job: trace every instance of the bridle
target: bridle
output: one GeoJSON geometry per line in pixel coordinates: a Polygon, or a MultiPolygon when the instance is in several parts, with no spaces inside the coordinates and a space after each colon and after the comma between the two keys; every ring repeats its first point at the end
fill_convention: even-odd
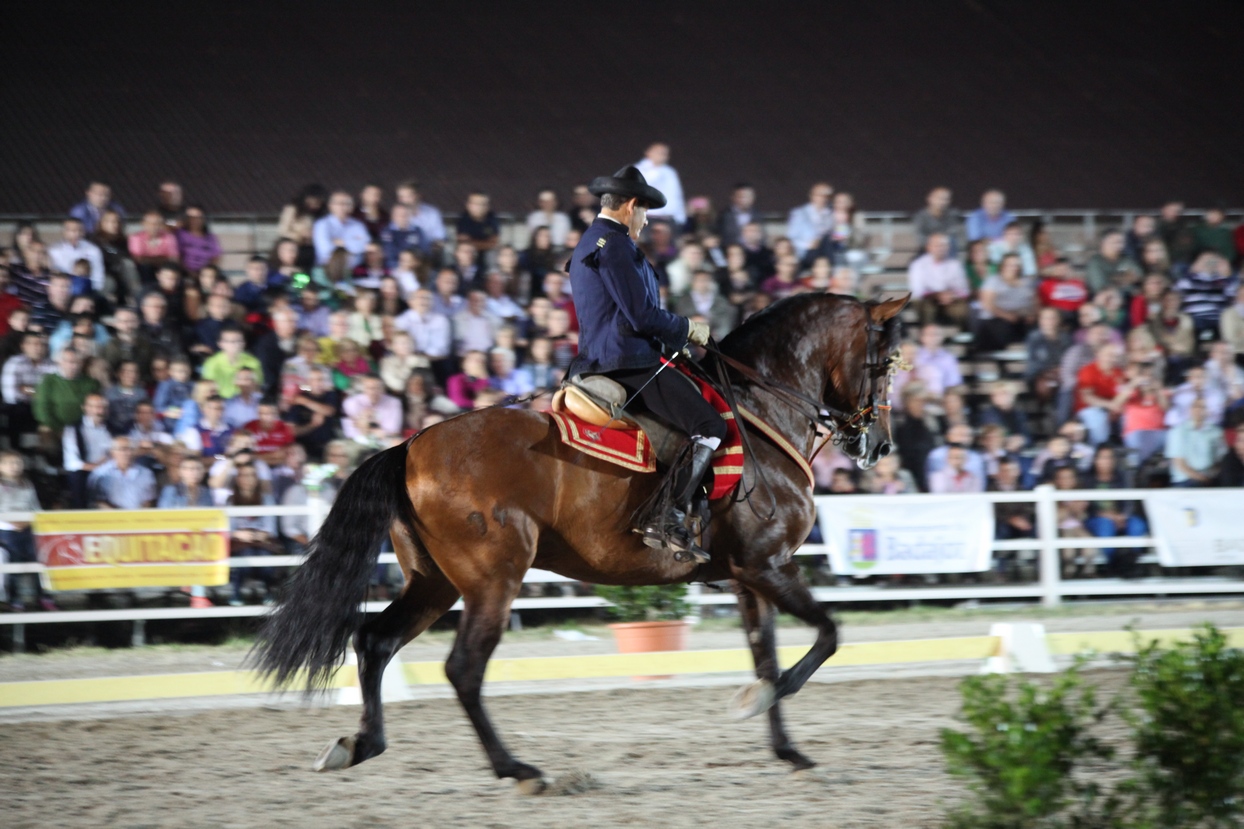
{"type": "Polygon", "coordinates": [[[883,357],[881,338],[885,330],[885,324],[869,321],[866,327],[866,355],[857,396],[858,408],[853,412],[844,411],[779,382],[766,378],[753,368],[725,354],[710,340],[707,350],[759,388],[766,391],[810,421],[814,429],[827,431],[836,446],[865,434],[883,413],[891,410],[889,399],[891,375],[902,366],[902,359],[897,349],[883,357]]]}

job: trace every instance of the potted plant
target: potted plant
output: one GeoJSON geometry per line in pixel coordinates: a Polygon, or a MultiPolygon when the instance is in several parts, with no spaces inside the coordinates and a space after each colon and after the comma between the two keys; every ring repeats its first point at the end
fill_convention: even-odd
{"type": "Polygon", "coordinates": [[[686,599],[686,586],[682,584],[639,586],[596,586],[596,594],[613,604],[607,611],[618,622],[608,625],[613,630],[619,653],[636,653],[686,650],[690,624],[683,619],[691,609],[686,599]]]}

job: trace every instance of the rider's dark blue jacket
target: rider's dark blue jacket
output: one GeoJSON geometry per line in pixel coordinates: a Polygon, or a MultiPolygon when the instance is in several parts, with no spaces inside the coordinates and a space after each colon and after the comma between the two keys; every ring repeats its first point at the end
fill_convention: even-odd
{"type": "Polygon", "coordinates": [[[658,365],[663,345],[672,352],[686,346],[689,320],[660,308],[657,277],[654,270],[621,224],[599,216],[584,233],[572,256],[568,271],[579,325],[579,353],[569,373],[601,373],[619,369],[635,369],[658,365]]]}

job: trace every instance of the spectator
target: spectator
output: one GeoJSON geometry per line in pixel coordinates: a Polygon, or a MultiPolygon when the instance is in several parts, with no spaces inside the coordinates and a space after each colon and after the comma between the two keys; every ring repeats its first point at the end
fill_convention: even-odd
{"type": "Polygon", "coordinates": [[[125,434],[132,428],[135,409],[140,403],[149,402],[148,394],[141,382],[138,364],[132,361],[126,361],[121,363],[117,371],[117,382],[104,392],[108,405],[108,418],[107,425],[112,434],[125,434]]]}
{"type": "MultiPolygon", "coordinates": [[[[233,380],[235,394],[226,398],[224,420],[231,429],[243,429],[245,425],[258,417],[258,409],[263,396],[254,369],[242,367],[237,370],[233,380]]],[[[217,382],[218,389],[222,386],[217,382]]]]}
{"type": "Polygon", "coordinates": [[[985,192],[981,199],[981,207],[969,214],[966,221],[966,234],[969,242],[980,240],[992,241],[1001,238],[1007,226],[1015,221],[1015,216],[1005,209],[1005,195],[1001,190],[993,189],[985,192]]]}
{"type": "Polygon", "coordinates": [[[88,507],[88,479],[91,473],[107,459],[113,438],[107,427],[107,402],[101,394],[93,392],[87,395],[79,407],[79,415],[74,422],[64,424],[61,440],[63,462],[62,466],[67,475],[71,508],[82,509],[88,507]]]}
{"type": "Polygon", "coordinates": [[[153,282],[157,269],[166,265],[175,264],[180,261],[180,250],[176,237],[166,224],[160,211],[152,210],[144,214],[142,222],[142,230],[129,237],[129,251],[140,272],[144,283],[153,282]]]}
{"type": "Polygon", "coordinates": [[[902,467],[900,457],[895,454],[890,454],[879,459],[874,467],[864,474],[862,489],[869,493],[890,495],[919,492],[911,472],[902,467]]]}
{"type": "Polygon", "coordinates": [[[1166,432],[1164,422],[1169,400],[1167,392],[1162,386],[1160,376],[1152,367],[1132,363],[1128,368],[1128,377],[1137,379],[1136,388],[1123,406],[1121,420],[1121,431],[1124,445],[1133,453],[1136,465],[1142,464],[1165,445],[1166,432]]]}
{"type": "Polygon", "coordinates": [[[146,374],[154,355],[150,342],[138,336],[139,326],[139,316],[133,308],[119,307],[113,314],[113,324],[114,334],[99,348],[99,354],[115,372],[123,362],[131,361],[137,363],[144,379],[151,379],[146,374]]]}
{"type": "Polygon", "coordinates": [[[206,358],[216,353],[219,340],[227,327],[233,327],[232,317],[232,304],[228,297],[214,293],[207,298],[207,314],[193,325],[193,341],[189,348],[190,354],[197,359],[206,358]]]}
{"type": "Polygon", "coordinates": [[[984,481],[967,469],[968,449],[960,444],[948,444],[945,467],[929,474],[929,488],[931,493],[972,493],[984,491],[984,481]]]}
{"type": "Polygon", "coordinates": [[[1209,358],[1203,366],[1206,372],[1206,383],[1222,395],[1227,408],[1233,408],[1244,399],[1244,369],[1236,364],[1230,344],[1219,340],[1210,345],[1209,358]]]}
{"type": "Polygon", "coordinates": [[[795,255],[789,254],[781,257],[777,260],[777,268],[775,274],[763,282],[761,286],[761,291],[774,300],[780,299],[798,291],[801,286],[797,279],[799,271],[799,260],[795,255]]]}
{"type": "Polygon", "coordinates": [[[828,287],[825,289],[827,293],[859,298],[859,279],[857,271],[851,266],[841,265],[833,268],[828,287]]]}
{"type": "Polygon", "coordinates": [[[1100,238],[1098,251],[1091,256],[1086,265],[1086,284],[1091,292],[1096,293],[1111,286],[1128,291],[1132,290],[1140,280],[1142,274],[1138,264],[1124,254],[1125,239],[1123,233],[1115,228],[1104,232],[1100,238]]]}
{"type": "Polygon", "coordinates": [[[1125,307],[1121,291],[1113,286],[1109,286],[1096,293],[1091,301],[1101,310],[1101,322],[1108,325],[1116,331],[1121,332],[1127,328],[1127,311],[1125,307]]]}
{"type": "Polygon", "coordinates": [[[737,317],[735,310],[720,293],[712,274],[704,270],[698,270],[692,277],[690,289],[674,306],[675,313],[687,317],[698,316],[703,318],[709,323],[712,335],[717,341],[723,339],[733,328],[737,317]]]}
{"type": "Polygon", "coordinates": [[[1234,304],[1224,309],[1220,315],[1219,330],[1221,338],[1229,344],[1234,354],[1237,364],[1244,366],[1244,283],[1237,286],[1234,304]]]}
{"type": "MultiPolygon", "coordinates": [[[[15,293],[11,292],[11,281],[9,267],[0,254],[0,337],[7,335],[11,329],[8,322],[9,317],[16,309],[24,307],[21,300],[15,293]]],[[[4,360],[4,355],[0,355],[0,362],[4,360]]]]}
{"type": "Polygon", "coordinates": [[[99,386],[97,381],[82,374],[83,361],[80,355],[71,348],[66,348],[58,355],[56,372],[46,374],[40,379],[32,398],[32,409],[36,421],[54,434],[58,434],[65,426],[79,421],[88,396],[98,392],[99,386]]]}
{"type": "Polygon", "coordinates": [[[10,435],[14,436],[32,433],[38,428],[32,406],[32,399],[43,378],[57,371],[57,365],[49,359],[46,339],[40,333],[28,331],[22,333],[21,353],[6,360],[0,373],[0,383],[10,435]]]}
{"type": "Polygon", "coordinates": [[[217,394],[208,398],[201,406],[201,416],[196,423],[180,431],[175,437],[183,443],[187,449],[206,458],[223,454],[233,431],[224,420],[224,400],[217,394]]]}
{"type": "Polygon", "coordinates": [[[331,312],[328,307],[321,304],[319,290],[309,285],[300,291],[300,304],[294,308],[298,315],[298,328],[317,337],[327,337],[329,332],[329,319],[331,312]]]}
{"type": "Polygon", "coordinates": [[[1042,307],[1056,309],[1065,320],[1072,321],[1081,306],[1087,302],[1089,297],[1086,285],[1071,269],[1066,260],[1059,260],[1045,269],[1038,285],[1038,293],[1042,307]]]}
{"type": "Polygon", "coordinates": [[[159,356],[171,359],[184,355],[182,336],[176,325],[168,320],[168,301],[160,292],[152,291],[143,296],[140,303],[141,321],[136,336],[147,341],[151,348],[153,357],[159,356]]]}
{"type": "Polygon", "coordinates": [[[367,245],[363,255],[363,260],[352,271],[349,287],[338,284],[337,288],[347,295],[356,294],[358,289],[363,288],[377,289],[382,279],[389,275],[389,270],[386,263],[384,249],[378,242],[372,242],[367,245]]]}
{"type": "Polygon", "coordinates": [[[434,302],[432,293],[424,288],[413,294],[410,300],[410,308],[395,320],[395,327],[409,334],[414,343],[416,353],[426,358],[435,366],[439,364],[447,366],[452,346],[450,320],[444,315],[433,310],[434,302]]]}
{"type": "Polygon", "coordinates": [[[533,338],[530,344],[528,358],[524,366],[529,371],[534,386],[538,389],[552,389],[560,384],[564,370],[559,368],[553,361],[553,343],[546,337],[533,338]]]}
{"type": "Polygon", "coordinates": [[[948,426],[944,436],[944,443],[931,451],[925,460],[926,477],[932,490],[932,473],[945,469],[951,445],[957,445],[966,449],[964,468],[973,474],[983,488],[987,475],[987,466],[983,456],[970,448],[973,440],[973,430],[967,423],[956,423],[948,426]]]}
{"type": "Polygon", "coordinates": [[[333,364],[335,385],[344,390],[350,388],[356,378],[375,373],[375,367],[371,360],[367,357],[358,343],[351,339],[347,338],[340,341],[336,350],[337,361],[333,364]]]}
{"type": "Polygon", "coordinates": [[[1128,314],[1128,323],[1131,328],[1143,327],[1151,319],[1161,313],[1161,303],[1170,286],[1169,280],[1161,273],[1148,273],[1141,282],[1141,289],[1132,297],[1128,314]]]}
{"type": "Polygon", "coordinates": [[[284,495],[293,486],[301,483],[306,475],[306,468],[307,457],[305,449],[299,444],[292,441],[285,449],[271,471],[272,475],[271,487],[274,500],[279,503],[284,503],[284,495]]]}
{"type": "Polygon", "coordinates": [[[668,144],[657,142],[649,146],[644,157],[634,165],[643,175],[648,184],[661,192],[666,197],[666,205],[661,208],[648,210],[650,219],[669,218],[679,227],[685,224],[687,219],[681,180],[676,170],[669,165],[670,150],[668,144]]]}
{"type": "Polygon", "coordinates": [[[467,306],[453,317],[453,326],[456,352],[460,357],[470,351],[486,352],[493,347],[500,322],[486,310],[486,293],[473,290],[468,296],[467,306]]]}
{"type": "Polygon", "coordinates": [[[1155,273],[1170,278],[1172,274],[1172,264],[1165,244],[1160,238],[1154,238],[1146,242],[1142,250],[1138,261],[1143,273],[1155,273]]]}
{"type": "MultiPolygon", "coordinates": [[[[0,513],[39,512],[41,508],[35,488],[25,474],[25,461],[20,453],[10,450],[0,451],[0,513]]],[[[0,561],[4,561],[3,552],[7,552],[7,564],[36,563],[34,541],[29,522],[6,522],[0,522],[0,561]]],[[[31,592],[44,610],[57,610],[56,606],[44,594],[38,574],[22,574],[8,573],[0,581],[0,600],[6,601],[9,609],[19,613],[26,608],[19,588],[20,582],[28,580],[33,586],[31,592]]]]}
{"type": "Polygon", "coordinates": [[[978,420],[980,426],[995,424],[1001,426],[1011,437],[1011,445],[1007,447],[1009,452],[1016,452],[1028,444],[1033,436],[1025,413],[1016,407],[1017,391],[1012,383],[1003,380],[993,383],[989,393],[989,402],[980,412],[978,420]]]}
{"type": "Polygon", "coordinates": [[[297,354],[297,328],[298,318],[296,312],[288,308],[274,309],[271,316],[271,330],[262,335],[249,350],[259,361],[261,368],[259,376],[263,378],[264,394],[276,394],[280,389],[283,365],[297,354]]]}
{"type": "Polygon", "coordinates": [[[1183,300],[1177,291],[1169,291],[1161,298],[1159,313],[1151,317],[1146,325],[1147,329],[1166,356],[1168,375],[1168,379],[1175,379],[1191,363],[1196,351],[1197,338],[1196,327],[1192,318],[1181,310],[1183,300]]]}
{"type": "Polygon", "coordinates": [[[149,402],[138,403],[134,410],[133,422],[128,435],[134,449],[135,461],[154,471],[163,470],[168,456],[168,446],[173,442],[172,437],[164,428],[156,417],[154,406],[149,402]]]}
{"type": "Polygon", "coordinates": [[[423,231],[415,222],[409,206],[399,202],[392,209],[389,223],[376,236],[384,252],[384,259],[386,267],[391,270],[398,268],[400,253],[419,251],[421,255],[425,247],[423,243],[423,231]]]}
{"type": "Polygon", "coordinates": [[[980,239],[967,244],[964,267],[965,275],[973,294],[977,292],[989,276],[995,272],[995,268],[989,257],[988,240],[980,239]]]}
{"type": "Polygon", "coordinates": [[[913,299],[917,301],[921,324],[938,323],[963,327],[967,319],[970,290],[961,263],[951,255],[951,238],[944,233],[934,232],[929,235],[925,247],[926,252],[912,261],[908,268],[908,285],[913,299]]]}
{"type": "MultiPolygon", "coordinates": [[[[278,550],[274,542],[277,530],[275,517],[270,515],[260,516],[234,516],[230,518],[230,557],[260,557],[283,551],[278,550]]],[[[237,469],[231,492],[226,501],[228,506],[239,507],[272,506],[276,504],[271,495],[263,491],[255,467],[250,464],[240,464],[237,469]]],[[[242,606],[242,591],[246,579],[253,576],[262,582],[265,605],[273,602],[270,592],[276,582],[273,571],[269,568],[230,567],[231,596],[229,606],[242,606]]]]}
{"type": "Polygon", "coordinates": [[[913,224],[917,237],[918,249],[927,250],[930,238],[936,234],[945,236],[949,244],[950,255],[954,256],[962,246],[962,219],[958,210],[952,206],[952,191],[946,187],[935,187],[927,193],[926,206],[913,216],[913,224]]]}
{"type": "Polygon", "coordinates": [[[113,200],[110,186],[104,182],[96,181],[91,181],[85,191],[85,199],[69,209],[69,215],[81,223],[86,234],[93,234],[98,227],[105,211],[112,211],[123,219],[125,214],[121,205],[113,200]]]}
{"type": "Polygon", "coordinates": [[[1018,221],[1012,221],[1005,226],[1001,237],[991,242],[988,247],[990,262],[999,267],[1003,258],[1012,255],[1018,257],[1020,263],[1022,276],[1033,280],[1038,274],[1038,264],[1034,250],[1025,237],[1023,226],[1018,221]]]}
{"type": "Polygon", "coordinates": [[[242,427],[253,436],[256,456],[270,466],[278,465],[286,456],[287,451],[295,442],[295,436],[292,428],[280,418],[280,411],[275,401],[266,398],[257,407],[257,417],[242,427]]]}
{"type": "Polygon", "coordinates": [[[446,389],[448,398],[463,411],[473,408],[478,394],[488,389],[489,381],[484,352],[470,351],[463,355],[461,372],[449,378],[446,389]]]}
{"type": "Polygon", "coordinates": [[[1076,416],[1087,428],[1091,444],[1096,447],[1110,438],[1112,427],[1122,413],[1123,405],[1131,396],[1138,384],[1138,378],[1128,379],[1122,367],[1123,352],[1120,347],[1111,342],[1098,348],[1094,362],[1082,368],[1078,375],[1076,387],[1077,393],[1076,416]]]}
{"type": "Polygon", "coordinates": [[[113,438],[109,451],[110,459],[97,466],[89,475],[87,485],[91,506],[96,509],[118,509],[133,510],[150,508],[154,503],[157,495],[155,478],[152,472],[144,466],[134,463],[134,449],[128,435],[119,435],[113,438]]]}
{"type": "Polygon", "coordinates": [[[921,347],[916,351],[913,363],[913,377],[920,380],[928,394],[934,398],[941,397],[948,390],[963,385],[963,379],[960,372],[958,360],[943,347],[945,333],[941,326],[934,324],[926,324],[921,327],[920,336],[921,347]]]}
{"type": "MultiPolygon", "coordinates": [[[[787,232],[799,259],[814,255],[824,246],[826,237],[830,234],[833,228],[834,218],[830,203],[834,190],[828,183],[819,182],[810,187],[809,200],[806,204],[790,211],[787,224],[787,232]]],[[[748,235],[745,231],[749,225],[744,225],[744,231],[740,236],[740,241],[745,247],[749,247],[748,235]]],[[[764,278],[768,273],[768,269],[761,269],[757,275],[764,278]]],[[[750,225],[759,230],[759,224],[750,225]]]]}
{"type": "Polygon", "coordinates": [[[261,256],[255,254],[247,261],[244,271],[244,280],[237,286],[232,299],[242,305],[248,312],[261,312],[267,308],[268,293],[271,287],[271,274],[268,260],[261,256]]]}
{"type": "Polygon", "coordinates": [[[561,211],[556,192],[551,189],[543,189],[536,196],[537,209],[529,214],[526,219],[526,226],[532,234],[537,228],[544,227],[549,229],[552,245],[558,248],[565,246],[567,235],[571,229],[569,216],[561,211]]]}
{"type": "Polygon", "coordinates": [[[1004,349],[1025,339],[1028,330],[1036,316],[1035,288],[1032,280],[1022,275],[1019,257],[1009,253],[1000,260],[998,273],[988,278],[980,289],[980,312],[975,346],[977,350],[985,352],[1004,349]]]}
{"type": "Polygon", "coordinates": [[[316,260],[313,232],[314,222],[326,215],[328,194],[326,189],[316,183],[303,188],[282,210],[278,220],[277,232],[279,237],[294,242],[298,247],[297,265],[304,270],[311,268],[316,260]]]}
{"type": "Polygon", "coordinates": [[[1193,228],[1195,250],[1198,255],[1207,252],[1215,253],[1229,263],[1236,261],[1237,255],[1231,228],[1225,224],[1225,212],[1221,207],[1213,206],[1205,211],[1202,221],[1193,228]]]}
{"type": "Polygon", "coordinates": [[[196,274],[204,267],[210,265],[218,265],[222,252],[218,237],[211,232],[207,224],[204,211],[201,206],[192,204],[185,207],[182,229],[177,231],[177,244],[180,252],[182,266],[188,271],[196,274]]]}
{"type": "Polygon", "coordinates": [[[831,474],[831,482],[829,486],[829,494],[858,494],[859,490],[852,470],[848,468],[835,468],[831,474]]]}
{"type": "Polygon", "coordinates": [[[430,363],[425,356],[414,354],[414,341],[408,332],[399,330],[392,335],[389,341],[390,353],[381,359],[379,365],[379,374],[388,392],[395,395],[402,394],[412,371],[429,368],[430,363]]]}
{"type": "Polygon", "coordinates": [[[1205,405],[1206,419],[1212,424],[1221,424],[1227,401],[1222,390],[1208,382],[1208,373],[1203,366],[1193,366],[1188,369],[1185,381],[1171,392],[1170,403],[1165,420],[1166,426],[1172,428],[1179,425],[1188,419],[1193,403],[1199,401],[1205,405]]]}
{"type": "Polygon", "coordinates": [[[1059,366],[1064,354],[1071,346],[1071,337],[1062,329],[1062,317],[1056,308],[1045,307],[1038,314],[1036,328],[1029,332],[1025,345],[1026,349],[1025,380],[1029,388],[1040,403],[1045,407],[1055,399],[1059,386],[1059,366]]]}
{"type": "Polygon", "coordinates": [[[385,394],[384,383],[375,376],[362,379],[360,393],[347,398],[342,404],[342,431],[345,437],[360,443],[373,443],[387,446],[390,441],[400,436],[403,422],[401,404],[397,398],[385,394]]]}
{"type": "Polygon", "coordinates": [[[828,255],[835,264],[863,265],[867,259],[866,249],[870,237],[864,232],[863,218],[858,212],[853,196],[846,192],[838,192],[832,197],[831,206],[833,225],[827,240],[828,246],[816,252],[815,256],[828,255]]]}
{"type": "Polygon", "coordinates": [[[427,267],[426,262],[420,258],[420,254],[413,250],[405,250],[398,253],[396,265],[390,271],[389,278],[381,279],[379,289],[383,295],[386,281],[396,283],[398,295],[407,295],[420,288],[426,279],[427,267]]]}
{"type": "MultiPolygon", "coordinates": [[[[72,276],[64,274],[54,274],[43,268],[42,272],[34,270],[28,271],[28,276],[41,281],[42,295],[28,303],[31,309],[31,327],[41,331],[50,337],[56,330],[60,323],[69,319],[73,300],[72,289],[72,276]]],[[[32,249],[32,266],[41,267],[44,255],[40,244],[33,244],[32,249]]]]}
{"type": "Polygon", "coordinates": [[[533,392],[535,388],[528,371],[516,367],[516,356],[512,350],[504,348],[493,348],[489,354],[490,365],[492,372],[490,383],[491,387],[505,395],[519,397],[533,392]]]}
{"type": "Polygon", "coordinates": [[[182,416],[183,407],[190,399],[192,390],[190,365],[186,359],[179,358],[169,362],[169,377],[158,384],[153,400],[153,404],[157,412],[167,425],[176,424],[182,416]]]}
{"type": "Polygon", "coordinates": [[[491,206],[491,199],[486,193],[475,191],[467,195],[464,212],[459,218],[456,229],[458,243],[467,242],[477,253],[476,265],[483,263],[482,254],[495,248],[499,242],[500,230],[500,222],[491,206]]]}
{"type": "Polygon", "coordinates": [[[205,468],[201,457],[191,455],[184,458],[178,463],[175,482],[167,483],[161,491],[157,506],[162,509],[170,509],[204,507],[213,507],[214,503],[210,491],[204,484],[205,468]]]}
{"type": "Polygon", "coordinates": [[[367,246],[371,241],[371,236],[366,226],[351,215],[354,209],[354,198],[346,191],[336,190],[328,198],[328,213],[314,222],[312,233],[317,263],[325,266],[336,249],[346,250],[346,269],[352,269],[358,265],[367,246]]]}
{"type": "Polygon", "coordinates": [[[1236,428],[1232,442],[1231,449],[1224,457],[1219,469],[1216,485],[1220,487],[1244,487],[1244,428],[1236,428]]]}
{"type": "Polygon", "coordinates": [[[733,187],[729,206],[721,213],[715,225],[716,234],[720,237],[721,245],[726,246],[737,243],[740,238],[742,228],[754,220],[755,189],[750,183],[740,182],[733,187]]]}
{"type": "Polygon", "coordinates": [[[572,206],[570,211],[571,225],[572,230],[584,231],[590,226],[597,216],[599,207],[598,199],[591,193],[586,185],[581,184],[575,186],[572,192],[572,206]]]}
{"type": "Polygon", "coordinates": [[[263,384],[262,365],[256,357],[244,351],[245,340],[241,330],[231,325],[222,328],[217,344],[219,351],[204,362],[199,375],[204,379],[214,381],[217,385],[220,395],[225,398],[232,398],[238,394],[238,389],[235,379],[241,369],[249,369],[254,372],[256,382],[263,384]]]}
{"type": "Polygon", "coordinates": [[[1142,213],[1135,216],[1132,221],[1132,225],[1125,235],[1125,244],[1123,254],[1134,261],[1142,264],[1142,268],[1146,273],[1152,271],[1143,267],[1144,250],[1148,244],[1155,241],[1161,243],[1157,235],[1157,222],[1154,216],[1142,213]]]}
{"type": "MultiPolygon", "coordinates": [[[[1111,500],[1089,501],[1084,526],[1092,536],[1100,538],[1127,537],[1142,537],[1148,534],[1148,525],[1138,513],[1136,503],[1111,500]]],[[[1126,471],[1119,463],[1116,449],[1108,444],[1096,448],[1090,470],[1081,480],[1080,489],[1114,490],[1131,488],[1132,482],[1126,471]]],[[[1130,575],[1140,551],[1135,548],[1116,549],[1108,548],[1103,551],[1107,558],[1107,568],[1122,576],[1130,575]]]]}
{"type": "MultiPolygon", "coordinates": [[[[438,286],[438,310],[444,312],[439,303],[439,295],[444,294],[447,300],[452,296],[454,303],[462,301],[459,292],[461,287],[474,285],[477,277],[485,271],[486,260],[470,241],[458,241],[454,248],[453,262],[447,270],[452,271],[456,277],[453,291],[449,293],[442,292],[438,286]]],[[[524,264],[530,256],[540,253],[529,249],[523,253],[524,264]]],[[[551,252],[545,251],[549,254],[540,261],[552,262],[551,252]]]]}
{"type": "Polygon", "coordinates": [[[1232,304],[1239,288],[1239,280],[1232,275],[1229,262],[1214,252],[1201,253],[1174,287],[1183,298],[1182,311],[1191,317],[1198,336],[1204,335],[1218,339],[1218,322],[1224,310],[1232,304]]]}
{"type": "MultiPolygon", "coordinates": [[[[1060,537],[1083,538],[1092,537],[1085,526],[1088,511],[1088,501],[1059,500],[1057,506],[1058,533],[1060,537]]],[[[1096,569],[1096,555],[1094,550],[1063,547],[1061,552],[1062,562],[1062,578],[1069,579],[1076,577],[1093,577],[1096,569]]],[[[1079,485],[1076,469],[1068,464],[1060,464],[1053,469],[1052,480],[1055,490],[1075,490],[1079,485]]]]}
{"type": "Polygon", "coordinates": [[[382,206],[383,191],[378,185],[368,184],[363,187],[359,194],[357,207],[352,216],[364,224],[373,240],[377,240],[382,229],[388,226],[390,219],[389,212],[382,206]]]}
{"type": "Polygon", "coordinates": [[[526,314],[521,306],[508,292],[511,287],[510,278],[498,271],[488,273],[485,282],[487,298],[485,302],[486,310],[494,317],[500,320],[516,324],[520,324],[526,319],[526,314]]]}
{"type": "Polygon", "coordinates": [[[60,273],[72,274],[76,263],[85,259],[90,265],[89,277],[92,290],[102,293],[105,289],[105,271],[103,254],[98,246],[85,239],[86,233],[83,222],[76,218],[69,218],[62,223],[62,241],[48,248],[47,253],[52,268],[60,273]]]}
{"type": "Polygon", "coordinates": [[[444,242],[446,234],[441,213],[437,208],[422,201],[415,181],[409,180],[398,185],[396,189],[397,203],[405,206],[409,209],[413,223],[420,229],[422,236],[421,241],[425,255],[430,254],[444,242]]]}
{"type": "Polygon", "coordinates": [[[307,371],[305,388],[296,387],[289,401],[289,407],[285,418],[293,427],[295,438],[306,450],[309,457],[317,463],[323,456],[324,446],[336,437],[341,399],[339,394],[333,387],[329,370],[319,366],[313,366],[307,371]]]}
{"type": "Polygon", "coordinates": [[[1217,475],[1217,465],[1225,453],[1222,429],[1207,421],[1207,409],[1204,399],[1197,398],[1192,402],[1187,419],[1170,429],[1167,434],[1166,457],[1171,461],[1171,484],[1178,487],[1198,487],[1211,485],[1217,475]]]}

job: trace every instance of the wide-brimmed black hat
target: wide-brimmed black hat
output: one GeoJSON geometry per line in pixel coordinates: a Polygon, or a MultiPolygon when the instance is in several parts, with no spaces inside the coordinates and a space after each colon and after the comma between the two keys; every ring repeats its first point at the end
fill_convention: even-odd
{"type": "Polygon", "coordinates": [[[588,186],[589,191],[594,195],[614,194],[637,199],[643,205],[649,208],[660,208],[666,205],[666,199],[660,191],[649,185],[640,171],[634,165],[627,165],[619,170],[612,176],[603,176],[595,178],[588,186]]]}

